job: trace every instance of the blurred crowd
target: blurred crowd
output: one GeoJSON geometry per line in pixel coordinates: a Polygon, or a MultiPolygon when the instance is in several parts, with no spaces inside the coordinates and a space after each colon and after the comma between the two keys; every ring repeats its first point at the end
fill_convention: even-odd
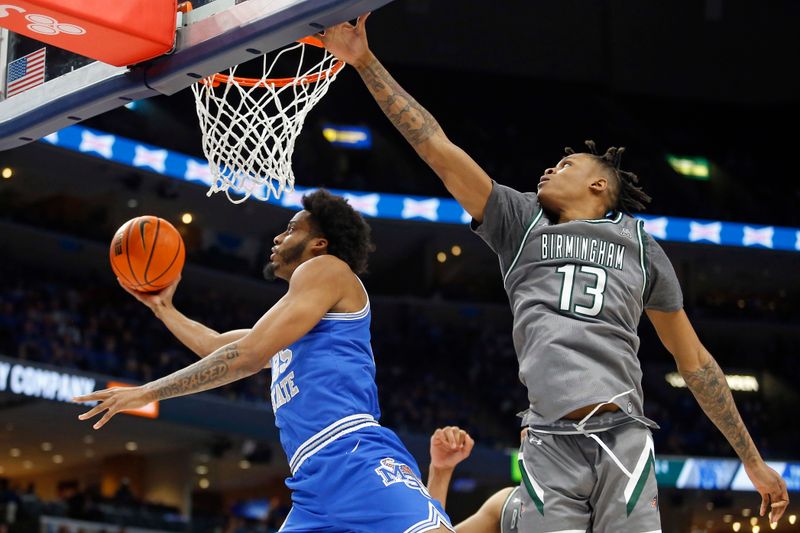
{"type": "MultiPolygon", "coordinates": [[[[426,312],[425,302],[373,298],[373,344],[384,424],[402,432],[427,433],[436,427],[455,424],[468,429],[478,441],[488,445],[515,446],[518,438],[518,412],[527,407],[526,392],[518,380],[516,358],[511,341],[510,314],[507,319],[487,320],[479,308],[459,304],[457,318],[437,321],[435,312],[426,312]]],[[[6,263],[0,269],[0,353],[11,357],[99,373],[134,382],[150,381],[190,364],[196,357],[179,344],[149,310],[115,286],[104,286],[78,279],[61,278],[6,263]]],[[[674,368],[649,325],[641,328],[646,412],[664,428],[656,432],[657,450],[663,454],[732,455],[730,448],[702,414],[687,390],[670,388],[663,376],[674,368]]],[[[187,315],[222,331],[253,323],[265,311],[211,292],[183,291],[180,305],[187,315]]],[[[768,457],[794,452],[778,423],[766,415],[777,406],[763,393],[737,393],[737,402],[746,422],[768,457]]],[[[760,347],[761,362],[771,365],[756,369],[750,353],[736,348],[747,344],[747,340],[724,335],[708,347],[723,357],[723,366],[749,368],[763,379],[764,371],[780,372],[792,364],[780,351],[791,346],[779,343],[760,347]]],[[[265,372],[213,392],[231,399],[248,402],[267,402],[270,374],[265,372]]]]}
{"type": "Polygon", "coordinates": [[[30,484],[26,487],[15,487],[5,479],[0,479],[0,533],[4,525],[11,532],[47,531],[47,533],[81,533],[85,530],[57,523],[60,518],[119,526],[143,528],[164,531],[185,531],[186,520],[177,508],[147,502],[137,499],[124,478],[115,494],[110,497],[102,497],[99,486],[82,487],[75,481],[65,481],[59,485],[57,498],[43,502],[37,495],[34,485],[30,484]],[[39,517],[44,515],[51,518],[52,525],[42,523],[40,528],[39,517]]]}
{"type": "Polygon", "coordinates": [[[289,506],[278,498],[271,498],[263,502],[263,507],[257,517],[247,512],[238,504],[233,506],[228,513],[210,513],[199,510],[193,514],[190,521],[175,507],[145,501],[135,497],[126,479],[122,479],[114,495],[109,497],[102,497],[99,485],[84,487],[73,481],[65,481],[59,484],[57,497],[51,500],[44,501],[38,497],[34,485],[16,486],[0,476],[0,533],[27,533],[35,531],[42,533],[89,533],[81,524],[93,523],[91,531],[119,531],[123,533],[129,528],[153,531],[172,531],[214,533],[277,533],[288,514],[289,506]],[[47,521],[39,523],[41,515],[48,517],[47,521]]]}

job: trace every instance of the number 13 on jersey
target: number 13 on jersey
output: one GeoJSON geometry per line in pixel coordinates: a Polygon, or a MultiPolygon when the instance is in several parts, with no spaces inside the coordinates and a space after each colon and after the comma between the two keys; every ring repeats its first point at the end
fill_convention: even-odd
{"type": "Polygon", "coordinates": [[[557,272],[562,276],[562,283],[559,306],[560,310],[590,317],[596,317],[603,308],[604,296],[607,280],[607,273],[603,268],[585,265],[578,266],[574,264],[568,264],[558,268],[557,272]],[[576,281],[576,270],[581,273],[585,273],[593,277],[593,281],[588,281],[583,287],[583,293],[593,298],[589,307],[573,303],[573,297],[576,281]]]}

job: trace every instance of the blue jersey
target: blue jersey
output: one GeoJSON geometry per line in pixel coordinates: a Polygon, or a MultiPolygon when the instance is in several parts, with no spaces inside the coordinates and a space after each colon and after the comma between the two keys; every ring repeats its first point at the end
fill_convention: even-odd
{"type": "Polygon", "coordinates": [[[368,301],[363,309],[354,313],[327,313],[314,328],[299,340],[272,357],[271,401],[281,441],[293,474],[312,455],[328,444],[344,435],[369,426],[377,426],[380,415],[375,377],[375,364],[370,341],[370,307],[368,301]]]}
{"type": "Polygon", "coordinates": [[[380,415],[375,377],[375,364],[370,343],[370,307],[368,302],[363,309],[354,313],[327,313],[310,332],[272,358],[271,399],[282,445],[287,456],[292,474],[286,484],[292,491],[292,510],[279,531],[289,533],[372,533],[376,531],[419,533],[436,529],[442,525],[452,530],[449,519],[438,501],[432,499],[421,480],[418,465],[394,432],[377,424],[380,415]]]}

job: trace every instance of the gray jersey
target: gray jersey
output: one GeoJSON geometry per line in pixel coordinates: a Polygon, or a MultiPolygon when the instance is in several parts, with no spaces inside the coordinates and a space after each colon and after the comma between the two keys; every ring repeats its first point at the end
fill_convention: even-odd
{"type": "Polygon", "coordinates": [[[516,486],[511,492],[506,499],[501,510],[500,521],[500,533],[519,533],[519,522],[521,517],[523,500],[520,491],[520,487],[516,486]]]}
{"type": "Polygon", "coordinates": [[[682,295],[674,269],[661,248],[644,230],[642,221],[620,213],[606,219],[573,221],[553,225],[544,214],[535,193],[521,193],[494,182],[481,224],[472,227],[499,257],[504,286],[508,295],[514,319],[513,339],[519,362],[519,377],[527,388],[530,407],[522,422],[529,425],[547,425],[580,407],[606,401],[621,393],[632,392],[614,400],[626,413],[650,425],[655,425],[644,417],[640,366],[637,356],[639,345],[637,327],[643,310],[677,311],[682,307],[682,295]]]}

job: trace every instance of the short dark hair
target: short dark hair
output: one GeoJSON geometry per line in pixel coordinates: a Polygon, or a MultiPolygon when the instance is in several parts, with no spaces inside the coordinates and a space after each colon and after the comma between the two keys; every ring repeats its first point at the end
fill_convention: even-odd
{"type": "MultiPolygon", "coordinates": [[[[615,193],[612,197],[611,209],[615,211],[621,211],[629,214],[636,211],[642,211],[646,208],[645,204],[651,202],[651,197],[638,185],[639,179],[634,173],[620,169],[621,157],[626,147],[609,147],[603,155],[598,154],[595,142],[588,139],[585,144],[589,149],[589,155],[613,174],[616,179],[617,185],[615,193]]],[[[566,146],[565,151],[568,156],[577,153],[571,148],[566,146]]]]}
{"type": "Polygon", "coordinates": [[[362,216],[343,197],[332,194],[324,189],[319,189],[311,193],[304,195],[302,199],[303,208],[310,213],[313,228],[328,241],[328,253],[347,263],[354,273],[359,274],[366,272],[368,263],[368,254],[374,250],[374,246],[371,240],[371,229],[362,216]]]}

